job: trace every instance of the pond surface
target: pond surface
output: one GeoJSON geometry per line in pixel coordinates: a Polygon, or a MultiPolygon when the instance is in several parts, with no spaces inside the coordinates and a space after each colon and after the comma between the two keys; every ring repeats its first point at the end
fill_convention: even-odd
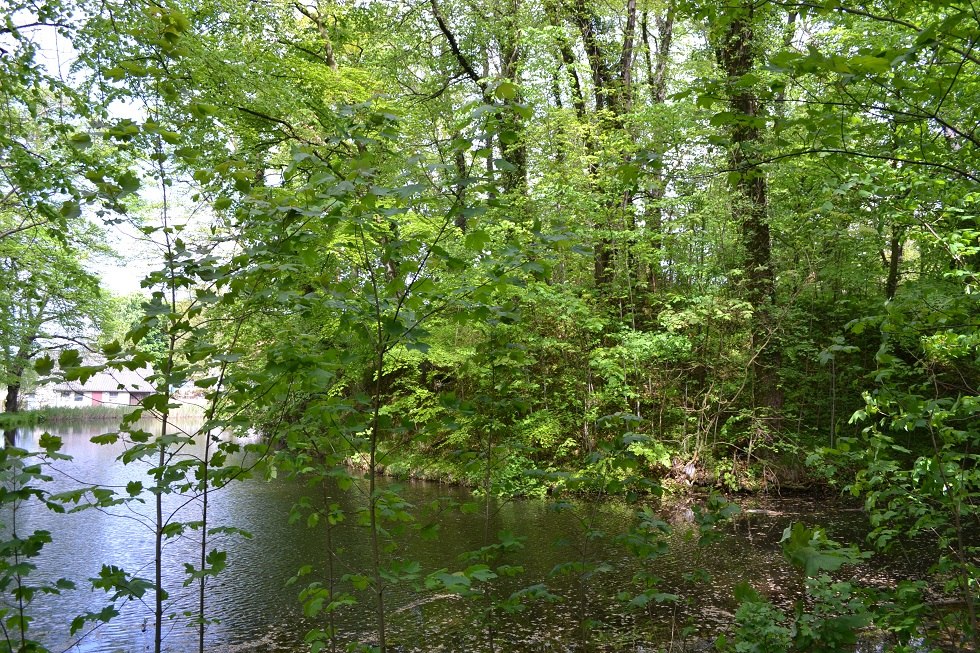
{"type": "MultiPolygon", "coordinates": [[[[489,510],[466,490],[423,482],[385,483],[387,489],[397,489],[421,524],[439,524],[432,539],[410,532],[384,552],[385,560],[420,563],[420,580],[399,583],[386,591],[390,642],[399,651],[487,651],[492,637],[496,651],[652,650],[681,639],[706,641],[731,622],[735,608],[731,588],[743,579],[781,605],[790,606],[801,590],[798,574],[783,561],[778,544],[784,528],[794,520],[823,525],[834,539],[860,542],[867,524],[860,510],[830,501],[772,500],[746,508],[709,547],[699,547],[689,511],[677,510],[662,519],[671,523],[666,552],[651,563],[639,563],[618,538],[634,523],[635,505],[525,500],[492,503],[489,510]],[[495,582],[490,594],[500,598],[526,586],[544,586],[554,597],[529,601],[520,612],[487,614],[487,598],[464,598],[443,590],[424,591],[424,575],[445,568],[453,572],[469,566],[458,555],[494,542],[501,530],[523,539],[523,549],[489,564],[520,564],[524,572],[495,582]],[[632,597],[640,591],[633,577],[642,570],[659,577],[658,591],[679,596],[678,602],[635,610],[624,607],[623,592],[632,597]],[[423,507],[449,502],[479,502],[476,512],[450,508],[428,513],[423,507]],[[708,573],[701,581],[692,575],[698,568],[708,573]]],[[[307,582],[325,579],[328,548],[323,524],[310,528],[304,519],[290,524],[290,508],[305,496],[318,505],[335,503],[348,517],[331,531],[337,574],[369,574],[369,532],[354,515],[367,501],[362,487],[324,492],[293,480],[254,478],[233,482],[210,497],[209,524],[242,528],[253,536],[221,535],[211,544],[227,552],[228,568],[207,586],[207,651],[292,653],[307,650],[304,634],[325,624],[324,618],[306,618],[298,594],[307,582]],[[291,586],[286,582],[307,564],[312,572],[291,586]]],[[[153,597],[123,605],[120,616],[79,638],[69,637],[68,624],[78,614],[103,608],[108,598],[88,582],[107,563],[148,579],[153,577],[153,502],[148,494],[145,503],[59,515],[39,505],[24,505],[17,513],[18,533],[46,528],[54,540],[43,549],[34,578],[69,578],[78,588],[56,596],[39,596],[30,607],[33,637],[53,650],[96,653],[153,651],[153,597]]],[[[48,492],[66,491],[85,483],[122,488],[135,479],[150,485],[146,464],[117,462],[123,445],[95,445],[89,438],[113,429],[111,424],[48,425],[47,431],[61,437],[72,460],[53,464],[48,492]]],[[[164,649],[176,652],[196,650],[196,628],[183,613],[196,607],[196,584],[184,588],[185,562],[196,564],[199,544],[194,531],[169,540],[164,551],[165,585],[169,593],[164,649]]],[[[370,597],[341,582],[361,602],[335,614],[342,642],[372,642],[374,619],[370,597]]],[[[166,513],[186,522],[199,519],[200,503],[187,497],[167,496],[166,513]]],[[[896,556],[890,566],[855,571],[883,583],[903,574],[904,564],[922,566],[916,554],[907,562],[896,556]]],[[[15,445],[36,451],[40,430],[17,432],[15,445]]],[[[0,516],[8,530],[11,514],[0,516]]]]}

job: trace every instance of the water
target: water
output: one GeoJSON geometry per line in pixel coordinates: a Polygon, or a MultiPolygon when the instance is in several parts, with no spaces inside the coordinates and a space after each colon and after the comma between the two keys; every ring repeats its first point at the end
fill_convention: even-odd
{"type": "MultiPolygon", "coordinates": [[[[483,505],[474,513],[447,507],[447,501],[461,503],[475,500],[463,489],[419,482],[398,485],[420,524],[439,524],[433,540],[409,530],[384,554],[386,561],[419,562],[421,578],[396,584],[386,592],[390,641],[400,650],[437,651],[488,650],[491,635],[497,651],[650,650],[673,640],[706,641],[732,621],[734,583],[745,580],[786,608],[799,596],[801,585],[797,573],[783,561],[778,544],[783,528],[795,519],[827,526],[832,538],[858,542],[867,526],[861,512],[830,502],[778,501],[745,511],[709,548],[698,547],[688,511],[675,511],[666,554],[644,566],[616,539],[632,521],[634,506],[570,502],[559,510],[554,502],[534,499],[493,504],[488,518],[483,505]],[[469,566],[457,557],[493,541],[499,531],[510,531],[523,540],[523,549],[496,562],[523,566],[522,574],[496,582],[494,596],[505,596],[523,587],[544,584],[554,598],[532,601],[512,615],[498,609],[488,619],[486,598],[464,598],[447,591],[426,591],[421,587],[425,574],[444,568],[452,572],[469,566]],[[639,593],[633,576],[642,569],[660,578],[658,590],[680,596],[678,603],[625,610],[619,593],[639,593]],[[698,580],[690,575],[696,569],[705,569],[711,578],[698,580]],[[563,562],[570,573],[554,573],[563,562]]],[[[288,521],[291,507],[306,495],[316,504],[336,503],[348,518],[332,531],[338,575],[368,573],[370,554],[368,532],[354,516],[366,502],[363,486],[324,495],[294,480],[252,478],[232,483],[211,496],[209,521],[212,526],[233,526],[251,532],[252,538],[222,534],[209,545],[227,551],[228,568],[207,586],[207,651],[287,653],[308,650],[303,635],[326,621],[305,616],[297,594],[307,581],[324,579],[327,560],[326,529],[288,521]],[[294,585],[286,583],[305,564],[312,572],[294,585]]],[[[145,503],[59,515],[38,505],[26,505],[17,515],[19,533],[47,528],[55,539],[43,549],[34,578],[70,578],[78,588],[56,596],[39,596],[30,607],[33,637],[53,650],[100,653],[152,651],[153,647],[153,594],[121,606],[121,616],[78,637],[69,637],[67,625],[75,615],[103,608],[108,598],[86,582],[108,563],[145,578],[153,578],[153,502],[148,494],[145,503]]],[[[118,463],[124,445],[94,445],[89,439],[114,427],[90,423],[48,427],[48,431],[61,437],[72,461],[53,464],[46,490],[59,493],[89,482],[121,489],[136,479],[148,484],[147,465],[118,463]]],[[[196,628],[182,612],[196,609],[196,583],[184,588],[185,561],[197,565],[198,531],[168,540],[164,553],[164,583],[169,593],[164,648],[176,652],[196,650],[196,628]]],[[[353,591],[360,604],[337,612],[337,625],[343,642],[372,642],[373,628],[372,596],[353,591]]],[[[164,510],[177,522],[199,519],[200,503],[187,497],[168,496],[164,510]]],[[[858,570],[886,584],[902,573],[903,560],[896,558],[892,567],[858,570]]],[[[20,431],[15,445],[35,451],[40,431],[20,431]]],[[[9,526],[10,514],[0,517],[9,526]]]]}

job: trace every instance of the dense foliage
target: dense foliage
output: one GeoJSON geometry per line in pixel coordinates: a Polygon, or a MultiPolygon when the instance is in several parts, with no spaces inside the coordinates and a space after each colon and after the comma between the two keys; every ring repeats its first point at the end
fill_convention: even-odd
{"type": "MultiPolygon", "coordinates": [[[[377,618],[377,647],[387,651],[385,589],[420,576],[388,555],[409,513],[375,482],[384,471],[461,479],[490,497],[585,491],[635,497],[692,484],[734,490],[805,486],[823,476],[864,498],[875,529],[871,546],[885,549],[899,537],[927,534],[941,546],[935,571],[962,604],[957,630],[976,645],[978,382],[977,268],[980,261],[977,17],[968,3],[631,0],[612,5],[575,0],[397,3],[65,0],[6,4],[0,44],[0,271],[0,363],[7,387],[19,387],[28,360],[98,320],[98,290],[80,260],[98,250],[93,224],[130,220],[161,254],[161,269],[143,281],[149,297],[139,314],[115,319],[125,336],[100,342],[109,366],[152,367],[158,392],[142,405],[164,419],[161,437],[123,428],[131,460],[152,456],[157,512],[156,632],[164,617],[159,557],[165,533],[161,496],[182,490],[205,497],[200,560],[188,573],[200,586],[201,647],[205,624],[205,583],[222,567],[208,552],[207,493],[245,472],[227,462],[238,450],[210,434],[259,425],[269,444],[269,468],[343,486],[364,469],[369,500],[360,518],[373,551],[369,570],[346,580],[369,594],[377,618]],[[167,433],[171,390],[187,383],[206,391],[206,423],[196,433],[167,433]],[[77,56],[71,70],[52,70],[37,53],[55,31],[77,56]],[[215,445],[178,463],[168,452],[196,439],[215,445]]],[[[877,620],[868,612],[888,603],[822,574],[858,557],[811,530],[787,533],[786,548],[807,576],[814,608],[792,621],[744,587],[734,650],[847,650],[847,633],[877,620]]],[[[545,597],[543,589],[503,597],[475,587],[514,570],[495,561],[520,547],[504,535],[476,553],[465,572],[432,574],[427,584],[483,600],[485,616],[545,597]]],[[[351,600],[332,570],[303,591],[310,615],[328,616],[351,600]]],[[[639,555],[650,555],[658,528],[647,514],[635,531],[639,555]]],[[[299,508],[334,529],[345,517],[313,501],[299,508]]],[[[78,379],[94,372],[69,351],[60,361],[63,373],[78,379]]],[[[327,625],[309,638],[314,648],[338,645],[327,625]]],[[[638,601],[667,600],[650,582],[638,601]]],[[[25,484],[38,474],[14,465],[10,474],[25,484]]],[[[903,642],[918,632],[904,625],[893,628],[903,642]]]]}

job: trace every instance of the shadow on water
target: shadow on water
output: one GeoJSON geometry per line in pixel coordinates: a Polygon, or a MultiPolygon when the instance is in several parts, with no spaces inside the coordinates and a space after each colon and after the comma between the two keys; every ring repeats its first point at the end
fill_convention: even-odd
{"type": "MultiPolygon", "coordinates": [[[[745,580],[777,604],[789,608],[802,590],[799,578],[781,557],[779,542],[783,529],[796,519],[826,526],[834,539],[860,543],[867,528],[862,512],[837,503],[794,500],[772,501],[749,508],[722,531],[719,540],[707,548],[699,547],[693,524],[675,517],[665,554],[643,567],[618,540],[633,519],[631,506],[564,501],[561,508],[546,500],[521,500],[494,505],[489,525],[483,515],[448,509],[439,513],[437,538],[427,539],[409,533],[387,554],[390,560],[420,562],[421,575],[444,568],[451,572],[465,567],[458,554],[483,547],[485,533],[509,531],[524,539],[522,549],[492,564],[521,565],[522,574],[496,581],[491,593],[499,597],[526,586],[544,584],[555,599],[533,601],[511,614],[499,609],[489,612],[486,598],[464,598],[446,591],[421,592],[421,580],[397,584],[389,589],[391,640],[399,651],[487,651],[491,629],[496,651],[551,651],[652,650],[683,639],[704,644],[732,621],[735,606],[731,588],[745,580]],[[676,603],[626,610],[621,593],[631,598],[639,591],[633,577],[642,569],[659,577],[658,590],[680,597],[676,603]]],[[[228,568],[208,586],[208,651],[285,653],[309,650],[303,635],[324,623],[306,617],[297,598],[300,586],[285,584],[302,565],[312,565],[311,578],[322,578],[327,560],[324,528],[289,522],[290,508],[311,490],[296,481],[249,479],[229,485],[211,497],[210,520],[215,526],[234,526],[250,532],[253,537],[222,536],[212,544],[228,552],[228,568]]],[[[106,597],[87,588],[103,564],[116,565],[144,577],[152,577],[153,545],[152,500],[147,495],[144,503],[59,515],[38,505],[25,506],[22,527],[51,530],[53,537],[39,559],[39,576],[51,579],[63,576],[75,581],[79,589],[34,600],[32,634],[54,651],[72,646],[67,627],[73,615],[102,608],[106,597]]],[[[123,444],[95,445],[89,440],[113,425],[88,423],[52,426],[72,460],[51,465],[48,492],[63,492],[84,483],[123,488],[133,480],[147,481],[149,465],[118,463],[123,444]]],[[[171,651],[193,650],[197,629],[182,612],[194,609],[195,586],[184,587],[185,565],[197,556],[196,531],[167,541],[164,582],[170,593],[165,648],[171,651]]],[[[89,653],[152,651],[152,599],[125,605],[120,616],[83,638],[70,650],[89,653]]],[[[365,529],[350,517],[331,533],[344,574],[366,569],[371,558],[365,529]]],[[[399,494],[413,506],[420,522],[426,520],[423,506],[474,500],[464,489],[419,482],[401,483],[399,494]]],[[[366,595],[361,603],[336,613],[342,640],[370,642],[373,623],[366,595]]],[[[350,492],[333,492],[326,498],[350,516],[365,504],[364,490],[356,485],[350,492]]],[[[168,496],[166,509],[182,521],[198,520],[199,503],[187,497],[168,496]]],[[[5,442],[35,450],[40,429],[5,433],[5,442]]],[[[886,581],[903,574],[900,558],[889,568],[859,571],[886,581]]]]}

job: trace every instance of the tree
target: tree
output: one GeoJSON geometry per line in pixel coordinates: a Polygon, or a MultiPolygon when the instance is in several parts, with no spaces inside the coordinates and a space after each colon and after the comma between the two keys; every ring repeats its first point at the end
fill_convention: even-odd
{"type": "MultiPolygon", "coordinates": [[[[114,295],[107,297],[105,302],[104,317],[100,323],[98,344],[101,348],[114,341],[124,342],[129,332],[137,330],[144,326],[148,302],[148,297],[141,293],[132,293],[127,295],[119,296],[114,295]]],[[[150,324],[146,334],[140,339],[140,350],[152,356],[159,356],[166,347],[165,337],[158,323],[150,324]]]]}
{"type": "Polygon", "coordinates": [[[80,338],[90,334],[101,314],[99,282],[86,268],[94,257],[110,253],[98,228],[81,213],[90,206],[92,219],[110,220],[127,209],[122,199],[136,190],[140,184],[112,142],[111,129],[103,132],[92,127],[105,115],[103,109],[65,79],[65,71],[53,71],[39,60],[38,32],[74,39],[73,13],[85,14],[86,4],[54,2],[41,4],[15,2],[4,5],[6,22],[0,30],[5,43],[0,58],[0,289],[0,338],[2,383],[6,386],[5,408],[9,413],[18,411],[20,387],[25,370],[38,352],[72,343],[83,348],[89,345],[80,338]]]}
{"type": "Polygon", "coordinates": [[[729,184],[731,188],[733,217],[742,233],[744,296],[754,311],[750,343],[753,405],[768,408],[776,426],[783,402],[778,373],[780,354],[775,334],[776,272],[774,266],[768,210],[768,191],[765,171],[757,164],[763,156],[763,129],[767,126],[766,113],[753,89],[753,77],[758,75],[756,62],[760,55],[761,41],[757,33],[765,29],[765,9],[756,9],[756,3],[749,1],[726,7],[715,17],[720,31],[715,46],[718,62],[725,76],[724,84],[730,107],[729,184]]]}
{"type": "MultiPolygon", "coordinates": [[[[372,547],[371,560],[346,587],[332,568],[304,590],[309,611],[333,613],[363,590],[374,607],[380,648],[394,647],[387,620],[389,587],[418,576],[419,568],[395,565],[386,550],[413,516],[377,480],[389,457],[438,457],[489,493],[571,488],[573,475],[599,492],[625,487],[621,470],[727,485],[764,487],[818,446],[861,434],[857,489],[886,523],[897,513],[921,518],[954,547],[942,564],[964,596],[966,629],[976,632],[975,570],[964,524],[975,518],[976,366],[977,183],[975,16],[964,4],[879,0],[861,3],[635,0],[609,5],[583,0],[528,2],[435,0],[421,4],[180,0],[169,4],[124,1],[72,7],[87,19],[71,36],[79,46],[85,93],[49,90],[50,97],[129,99],[143,113],[94,126],[83,109],[33,127],[11,117],[33,115],[27,85],[9,94],[9,179],[4,187],[6,265],[21,288],[39,287],[24,267],[33,255],[87,251],[71,227],[85,202],[106,208],[139,185],[135,178],[100,168],[93,155],[118,148],[149,153],[141,160],[169,199],[178,184],[210,211],[202,233],[173,222],[147,229],[164,242],[165,263],[131,338],[156,362],[160,392],[149,404],[168,420],[168,387],[202,373],[220,404],[208,424],[260,424],[281,447],[280,463],[321,483],[357,486],[341,461],[363,460],[367,507],[356,521],[372,547]],[[49,149],[68,165],[60,176],[38,163],[49,149]],[[861,407],[873,424],[847,427],[841,416],[861,407]],[[912,501],[919,480],[928,505],[912,501]],[[27,235],[45,246],[27,252],[27,235]],[[893,509],[906,499],[918,513],[893,509]],[[165,346],[150,348],[156,330],[165,346]]],[[[212,491],[211,449],[195,465],[203,485],[187,481],[192,465],[168,467],[168,457],[184,436],[169,431],[141,451],[160,463],[155,491],[212,491]]],[[[429,577],[435,587],[484,581],[490,569],[429,577]]],[[[338,527],[346,516],[311,499],[302,508],[338,527]]],[[[196,571],[203,622],[207,535],[196,571]]],[[[23,291],[35,308],[8,321],[30,324],[40,298],[23,291]]],[[[313,639],[338,645],[334,624],[313,639]]],[[[32,80],[41,74],[24,53],[21,66],[32,80]]],[[[166,611],[157,579],[156,624],[166,611]]],[[[647,542],[654,545],[657,525],[646,515],[647,542]]],[[[487,590],[488,616],[503,604],[487,590]]],[[[158,565],[164,516],[157,514],[158,565]]]]}
{"type": "Polygon", "coordinates": [[[3,281],[0,297],[0,368],[6,388],[5,410],[11,413],[19,411],[19,397],[24,375],[31,367],[33,359],[41,352],[71,346],[84,348],[89,347],[103,312],[102,296],[98,279],[85,269],[86,258],[104,249],[96,241],[100,234],[94,226],[75,224],[70,235],[74,247],[55,239],[41,226],[22,229],[0,241],[0,277],[3,281]]]}

